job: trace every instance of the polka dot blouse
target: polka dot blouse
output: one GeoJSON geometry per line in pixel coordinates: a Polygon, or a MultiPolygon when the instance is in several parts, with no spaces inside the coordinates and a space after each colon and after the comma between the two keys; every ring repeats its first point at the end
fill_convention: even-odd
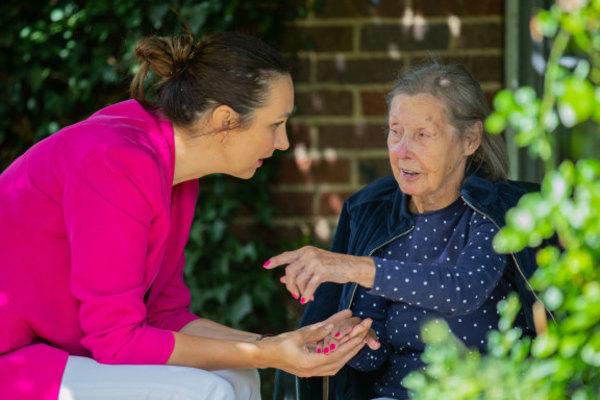
{"type": "Polygon", "coordinates": [[[451,331],[468,346],[485,350],[486,333],[492,329],[496,329],[499,317],[496,310],[496,304],[514,289],[508,281],[501,279],[506,268],[507,256],[495,253],[492,247],[492,240],[497,230],[493,223],[459,199],[448,207],[437,211],[413,215],[415,222],[414,229],[380,248],[373,255],[376,271],[373,287],[369,290],[359,286],[352,305],[353,314],[362,318],[373,318],[373,327],[382,345],[378,350],[374,351],[365,346],[348,365],[363,372],[382,369],[383,375],[374,383],[377,395],[400,399],[409,397],[400,382],[409,372],[423,366],[420,356],[425,347],[420,338],[421,327],[424,321],[434,318],[444,318],[448,323],[451,331]]]}

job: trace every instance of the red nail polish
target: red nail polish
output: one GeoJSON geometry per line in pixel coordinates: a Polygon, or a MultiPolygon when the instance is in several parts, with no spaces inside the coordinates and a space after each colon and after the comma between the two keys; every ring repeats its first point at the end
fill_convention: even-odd
{"type": "Polygon", "coordinates": [[[298,299],[299,295],[295,294],[296,293],[291,293],[292,297],[294,297],[294,299],[298,299]]]}
{"type": "Polygon", "coordinates": [[[323,349],[323,351],[326,355],[329,351],[329,350],[327,347],[323,349]]]}
{"type": "Polygon", "coordinates": [[[300,299],[300,303],[303,304],[306,302],[305,298],[303,297],[300,299]]]}
{"type": "Polygon", "coordinates": [[[330,349],[331,351],[335,350],[336,346],[336,345],[332,343],[330,346],[330,349]]]}
{"type": "Polygon", "coordinates": [[[272,260],[267,260],[263,265],[263,267],[266,267],[270,265],[271,261],[272,260]]]}
{"type": "Polygon", "coordinates": [[[317,348],[317,353],[321,353],[321,349],[319,348],[317,348]]]}
{"type": "Polygon", "coordinates": [[[341,332],[338,332],[333,336],[337,338],[338,336],[339,338],[340,333],[341,332]]]}

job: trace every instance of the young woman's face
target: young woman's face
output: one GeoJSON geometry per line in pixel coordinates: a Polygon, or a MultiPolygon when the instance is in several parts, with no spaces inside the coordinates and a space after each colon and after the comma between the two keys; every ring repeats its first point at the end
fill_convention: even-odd
{"type": "Polygon", "coordinates": [[[271,82],[266,104],[254,112],[254,116],[248,125],[230,132],[229,133],[227,157],[229,169],[228,174],[234,176],[245,179],[252,178],[257,168],[261,166],[264,160],[272,156],[275,150],[285,150],[289,148],[289,143],[286,130],[286,122],[293,110],[294,102],[294,90],[291,78],[286,75],[275,79],[271,82]]]}
{"type": "Polygon", "coordinates": [[[389,130],[387,143],[392,170],[401,190],[412,197],[409,205],[412,211],[421,212],[431,211],[443,208],[457,199],[464,176],[467,157],[476,150],[468,141],[460,139],[447,117],[445,104],[434,96],[424,94],[414,95],[399,94],[392,99],[389,114],[389,130]]]}

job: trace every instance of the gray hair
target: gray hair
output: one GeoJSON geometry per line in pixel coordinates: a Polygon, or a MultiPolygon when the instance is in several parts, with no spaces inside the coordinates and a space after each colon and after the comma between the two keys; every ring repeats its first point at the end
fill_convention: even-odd
{"type": "MultiPolygon", "coordinates": [[[[466,69],[460,66],[451,64],[442,64],[436,61],[430,61],[425,64],[414,67],[403,73],[395,83],[394,87],[386,97],[388,108],[388,116],[393,98],[400,94],[414,95],[423,94],[429,94],[442,101],[446,106],[447,115],[456,132],[462,137],[479,121],[483,124],[486,118],[490,113],[490,108],[479,84],[466,69]]],[[[507,153],[503,138],[498,135],[492,135],[483,129],[480,146],[467,160],[466,168],[468,172],[481,171],[486,179],[491,181],[506,180],[509,166],[507,153]]]]}

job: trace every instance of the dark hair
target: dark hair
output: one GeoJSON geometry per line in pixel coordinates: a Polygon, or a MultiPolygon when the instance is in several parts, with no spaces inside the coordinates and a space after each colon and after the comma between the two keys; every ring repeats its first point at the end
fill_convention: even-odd
{"type": "MultiPolygon", "coordinates": [[[[399,94],[406,94],[410,95],[427,94],[434,96],[445,104],[448,117],[455,130],[459,135],[463,135],[479,121],[483,124],[490,112],[490,108],[479,84],[465,68],[458,65],[448,64],[442,64],[436,61],[428,61],[427,63],[412,68],[402,74],[395,84],[394,88],[387,94],[388,113],[393,98],[399,94]]],[[[506,180],[508,172],[508,158],[504,142],[501,136],[488,133],[484,127],[480,145],[476,152],[468,158],[466,168],[471,171],[480,170],[489,181],[506,180]]]]}
{"type": "Polygon", "coordinates": [[[136,45],[135,54],[142,64],[131,84],[131,97],[143,102],[144,98],[143,85],[149,70],[161,78],[154,87],[158,105],[162,109],[169,120],[180,126],[189,126],[207,111],[219,105],[227,105],[240,115],[239,124],[244,124],[252,118],[254,110],[265,104],[270,82],[275,78],[289,74],[289,68],[285,60],[276,50],[259,39],[245,34],[230,32],[224,32],[207,37],[196,44],[192,35],[187,34],[174,37],[149,37],[142,40],[136,45]]]}

